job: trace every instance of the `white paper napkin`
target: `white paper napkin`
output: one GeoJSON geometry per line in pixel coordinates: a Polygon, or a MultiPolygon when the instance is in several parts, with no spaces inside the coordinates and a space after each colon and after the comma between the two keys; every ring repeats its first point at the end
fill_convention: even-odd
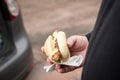
{"type": "MultiPolygon", "coordinates": [[[[63,65],[74,66],[78,67],[79,66],[82,64],[83,58],[80,54],[79,56],[75,56],[71,57],[70,58],[67,62],[59,63],[59,64],[63,65]]],[[[50,64],[52,65],[48,65],[44,66],[44,70],[47,72],[55,71],[54,70],[55,68],[55,64],[50,64]]]]}

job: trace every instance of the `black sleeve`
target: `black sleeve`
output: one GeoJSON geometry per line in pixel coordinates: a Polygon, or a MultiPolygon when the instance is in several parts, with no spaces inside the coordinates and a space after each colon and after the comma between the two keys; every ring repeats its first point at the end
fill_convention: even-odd
{"type": "Polygon", "coordinates": [[[87,38],[88,40],[88,42],[91,36],[92,32],[89,33],[85,35],[87,38]]]}
{"type": "Polygon", "coordinates": [[[120,0],[103,0],[99,14],[97,18],[97,20],[94,28],[91,35],[88,34],[87,36],[89,40],[89,44],[85,60],[83,67],[84,67],[82,71],[82,79],[80,80],[120,80],[120,0]]]}

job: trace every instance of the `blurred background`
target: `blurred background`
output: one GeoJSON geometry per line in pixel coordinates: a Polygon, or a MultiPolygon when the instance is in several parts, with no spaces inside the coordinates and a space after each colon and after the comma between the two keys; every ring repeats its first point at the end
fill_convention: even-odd
{"type": "Polygon", "coordinates": [[[18,0],[20,4],[25,28],[26,28],[29,38],[31,42],[32,47],[34,56],[34,64],[35,64],[32,70],[25,78],[25,80],[80,80],[82,68],[71,72],[62,74],[58,73],[55,71],[48,73],[46,73],[43,69],[43,67],[46,63],[46,56],[42,54],[40,50],[41,46],[43,46],[44,42],[48,35],[52,33],[55,30],[61,30],[65,32],[66,32],[67,36],[68,37],[72,35],[84,35],[90,32],[93,28],[94,27],[98,12],[100,7],[101,1],[102,0],[18,0]]]}

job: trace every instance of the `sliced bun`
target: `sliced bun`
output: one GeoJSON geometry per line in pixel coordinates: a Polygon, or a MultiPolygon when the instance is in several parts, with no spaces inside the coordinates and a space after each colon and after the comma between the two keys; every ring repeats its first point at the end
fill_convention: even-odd
{"type": "Polygon", "coordinates": [[[66,39],[66,35],[63,31],[59,31],[58,34],[58,35],[57,39],[59,48],[62,56],[62,60],[65,61],[70,57],[70,53],[67,45],[66,39]]]}
{"type": "Polygon", "coordinates": [[[58,31],[60,32],[55,31],[54,33],[53,31],[53,34],[49,36],[48,37],[46,40],[44,45],[45,53],[49,58],[50,60],[51,58],[51,61],[55,63],[59,63],[64,62],[68,60],[70,56],[70,53],[67,45],[66,38],[66,34],[62,31],[58,31]]]}

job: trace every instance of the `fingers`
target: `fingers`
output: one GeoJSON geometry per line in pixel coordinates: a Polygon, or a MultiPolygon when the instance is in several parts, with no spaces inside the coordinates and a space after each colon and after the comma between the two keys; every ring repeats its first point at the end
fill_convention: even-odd
{"type": "MultiPolygon", "coordinates": [[[[60,73],[65,73],[73,70],[77,68],[76,67],[63,65],[57,64],[56,63],[55,70],[60,73]]],[[[50,62],[52,61],[48,58],[47,57],[46,62],[49,64],[53,64],[53,62],[50,62]]],[[[41,47],[41,48],[42,53],[46,53],[44,51],[44,47],[41,47]]]]}
{"type": "Polygon", "coordinates": [[[76,41],[76,37],[74,36],[72,36],[68,38],[67,41],[68,47],[70,48],[74,45],[76,41]]]}
{"type": "Polygon", "coordinates": [[[45,53],[44,48],[42,45],[41,49],[42,53],[45,53]]]}
{"type": "Polygon", "coordinates": [[[77,67],[72,66],[68,66],[64,65],[56,64],[56,68],[55,66],[56,71],[60,73],[64,73],[75,70],[77,67]]]}
{"type": "Polygon", "coordinates": [[[48,64],[53,64],[53,63],[48,57],[47,60],[46,60],[48,64]]]}

